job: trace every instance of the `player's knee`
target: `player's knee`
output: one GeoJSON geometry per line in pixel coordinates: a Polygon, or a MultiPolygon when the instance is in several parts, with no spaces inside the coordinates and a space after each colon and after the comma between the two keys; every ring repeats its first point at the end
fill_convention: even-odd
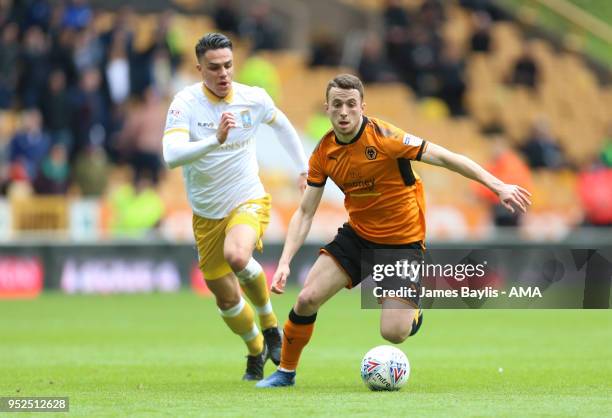
{"type": "Polygon", "coordinates": [[[405,330],[400,327],[396,326],[390,326],[386,327],[381,327],[381,336],[386,340],[394,344],[399,344],[403,342],[407,339],[410,334],[410,330],[405,330]]]}
{"type": "Polygon", "coordinates": [[[298,296],[295,309],[297,314],[298,313],[301,315],[311,315],[317,312],[320,306],[320,302],[319,299],[314,292],[307,288],[303,288],[298,296]]]}
{"type": "Polygon", "coordinates": [[[216,298],[217,305],[220,310],[225,311],[230,309],[236,306],[240,303],[240,296],[238,293],[235,295],[225,296],[216,298]]]}
{"type": "Polygon", "coordinates": [[[238,246],[233,246],[232,248],[228,248],[224,249],[224,257],[227,262],[230,266],[234,272],[239,272],[243,270],[247,265],[251,257],[250,251],[246,248],[238,246]]]}

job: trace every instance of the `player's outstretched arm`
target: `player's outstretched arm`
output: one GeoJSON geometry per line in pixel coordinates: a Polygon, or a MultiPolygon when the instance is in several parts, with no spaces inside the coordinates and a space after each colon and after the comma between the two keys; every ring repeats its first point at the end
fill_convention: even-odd
{"type": "Polygon", "coordinates": [[[289,224],[288,231],[283,250],[277,269],[273,277],[271,289],[272,292],[280,294],[284,292],[285,283],[290,272],[290,263],[292,259],[305,240],[311,227],[313,218],[320,202],[323,194],[324,187],[317,187],[307,186],[303,196],[299,207],[293,215],[289,224]]]}
{"type": "Polygon", "coordinates": [[[198,141],[190,141],[189,133],[188,129],[179,128],[169,129],[164,133],[163,142],[163,158],[169,168],[173,168],[191,163],[204,155],[217,148],[226,141],[230,129],[236,127],[235,116],[228,112],[222,114],[221,120],[216,134],[198,141]]]}
{"type": "Polygon", "coordinates": [[[513,214],[517,208],[525,213],[527,208],[532,202],[529,200],[530,192],[520,186],[507,184],[498,179],[478,164],[466,156],[452,152],[441,146],[428,142],[420,160],[426,163],[447,168],[469,178],[479,182],[498,195],[503,206],[507,208],[513,214]]]}
{"type": "Polygon", "coordinates": [[[275,119],[270,124],[281,144],[296,166],[300,174],[299,176],[297,185],[301,193],[305,192],[306,186],[306,182],[308,163],[301,141],[297,132],[284,113],[278,109],[276,109],[275,119]]]}

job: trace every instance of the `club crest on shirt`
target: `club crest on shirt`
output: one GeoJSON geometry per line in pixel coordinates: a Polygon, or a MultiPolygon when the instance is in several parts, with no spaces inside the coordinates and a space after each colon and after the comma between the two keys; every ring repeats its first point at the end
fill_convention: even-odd
{"type": "Polygon", "coordinates": [[[377,149],[372,146],[368,146],[365,150],[365,154],[368,160],[372,160],[376,159],[377,155],[377,149]]]}
{"type": "Polygon", "coordinates": [[[181,115],[181,111],[177,109],[174,109],[170,108],[168,112],[166,128],[170,127],[174,124],[180,119],[181,115]]]}
{"type": "Polygon", "coordinates": [[[248,128],[252,127],[252,118],[250,113],[249,110],[244,110],[240,112],[240,117],[244,128],[248,128]]]}

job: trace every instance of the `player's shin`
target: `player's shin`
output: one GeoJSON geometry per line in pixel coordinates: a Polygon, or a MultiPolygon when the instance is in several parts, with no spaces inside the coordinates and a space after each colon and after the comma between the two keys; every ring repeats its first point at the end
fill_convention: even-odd
{"type": "Polygon", "coordinates": [[[278,324],[277,318],[273,311],[271,303],[265,274],[260,264],[252,257],[244,270],[236,273],[243,291],[254,305],[260,320],[260,325],[263,330],[273,328],[275,328],[278,324]]]}
{"type": "Polygon", "coordinates": [[[289,314],[289,317],[284,326],[283,335],[283,340],[280,367],[280,370],[287,371],[293,371],[297,368],[300,356],[303,349],[309,341],[312,335],[317,314],[316,313],[310,316],[300,316],[292,309],[289,314]]]}
{"type": "Polygon", "coordinates": [[[249,304],[248,305],[242,297],[236,306],[226,310],[220,310],[220,314],[225,322],[232,331],[243,339],[249,350],[249,354],[253,356],[262,352],[263,348],[263,337],[254,321],[254,314],[252,309],[249,304]]]}

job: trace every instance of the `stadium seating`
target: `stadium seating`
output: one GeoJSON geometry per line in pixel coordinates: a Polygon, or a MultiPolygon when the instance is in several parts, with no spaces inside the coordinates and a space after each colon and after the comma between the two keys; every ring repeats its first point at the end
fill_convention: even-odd
{"type": "MultiPolygon", "coordinates": [[[[612,87],[603,87],[581,57],[573,52],[559,51],[548,42],[541,39],[526,40],[522,27],[515,22],[502,21],[494,24],[491,30],[492,48],[490,53],[466,53],[466,83],[465,104],[468,111],[468,117],[456,119],[449,118],[444,111],[436,110],[441,102],[418,99],[408,86],[399,83],[371,84],[366,87],[366,113],[389,121],[410,132],[470,156],[482,164],[490,160],[490,145],[481,133],[482,128],[498,125],[503,128],[509,141],[519,147],[528,136],[535,121],[546,117],[572,165],[578,168],[592,161],[600,150],[601,142],[611,121],[612,87]],[[534,89],[510,84],[515,62],[527,50],[538,66],[538,85],[534,89]]],[[[270,62],[277,70],[282,86],[278,104],[298,129],[304,131],[311,116],[322,108],[326,83],[338,73],[355,71],[348,68],[308,68],[307,57],[302,51],[282,50],[257,52],[258,56],[270,62]]],[[[575,176],[572,172],[554,173],[543,171],[535,174],[535,211],[567,211],[569,223],[580,223],[580,208],[572,198],[575,176]]],[[[475,198],[471,189],[455,177],[444,174],[438,169],[418,164],[418,170],[428,185],[428,201],[434,206],[460,205],[464,213],[486,213],[486,205],[475,198]]],[[[192,47],[203,33],[215,30],[211,17],[194,14],[175,14],[172,26],[180,32],[184,56],[177,75],[180,80],[196,80],[192,47]]],[[[453,45],[461,51],[467,51],[473,27],[471,13],[455,2],[444,3],[446,19],[440,32],[445,43],[453,45]]],[[[169,217],[185,220],[189,207],[183,192],[181,170],[170,170],[162,178],[157,190],[165,203],[169,217]]],[[[36,205],[44,214],[37,214],[31,209],[18,216],[15,225],[37,227],[37,222],[54,227],[61,224],[62,208],[49,200],[36,205]]],[[[133,25],[135,32],[134,46],[142,52],[152,40],[160,18],[160,14],[135,14],[133,25]]],[[[20,114],[14,111],[0,112],[0,140],[6,143],[19,126],[20,114]]],[[[111,29],[116,14],[111,11],[100,11],[95,14],[93,27],[99,34],[111,29]]],[[[365,0],[341,0],[346,4],[373,13],[381,12],[385,2],[365,0]]],[[[234,56],[239,67],[250,55],[250,40],[235,39],[234,56]]],[[[123,167],[113,169],[109,189],[132,178],[132,174],[123,167]]],[[[288,184],[280,175],[264,168],[262,174],[273,190],[275,180],[280,190],[288,184]]],[[[423,0],[406,0],[402,3],[411,10],[418,8],[423,0]]],[[[198,7],[197,1],[181,0],[180,5],[185,8],[198,7]]],[[[294,207],[290,204],[280,212],[289,213],[294,207]]],[[[339,202],[327,203],[340,210],[339,202]]],[[[18,203],[20,211],[25,203],[18,203]]]]}

